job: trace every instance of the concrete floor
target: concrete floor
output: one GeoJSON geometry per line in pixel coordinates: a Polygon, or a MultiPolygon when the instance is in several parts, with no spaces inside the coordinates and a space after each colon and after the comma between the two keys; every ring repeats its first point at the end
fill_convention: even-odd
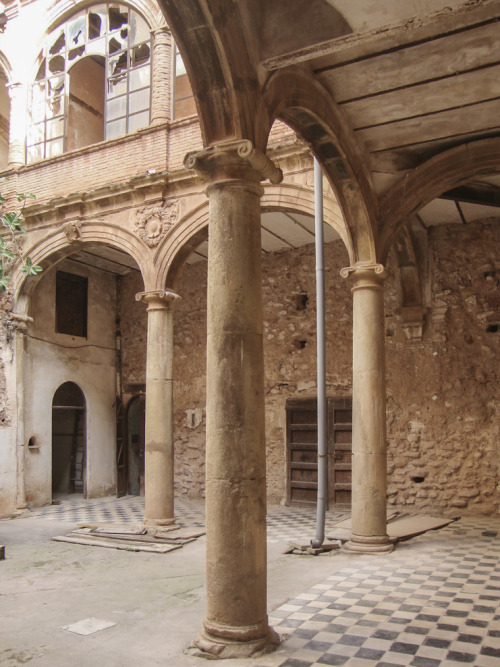
{"type": "MultiPolygon", "coordinates": [[[[402,544],[394,554],[382,556],[358,556],[340,552],[314,557],[283,555],[286,540],[270,539],[268,550],[268,606],[272,623],[287,639],[275,654],[252,659],[223,661],[229,667],[240,665],[267,667],[335,664],[358,665],[458,665],[466,662],[483,667],[500,666],[500,617],[497,610],[500,597],[500,573],[498,569],[498,540],[492,530],[500,530],[500,522],[482,519],[433,532],[402,544]],[[449,577],[432,577],[434,562],[436,571],[448,560],[460,568],[467,559],[468,536],[472,553],[479,553],[478,568],[485,553],[491,565],[488,578],[471,580],[466,598],[455,597],[460,610],[469,603],[470,613],[462,614],[460,622],[476,624],[471,614],[482,620],[470,645],[463,644],[464,631],[458,627],[452,639],[439,641],[449,624],[439,633],[436,629],[443,619],[425,613],[429,606],[456,622],[451,594],[466,595],[453,589],[449,577]],[[420,641],[393,642],[382,651],[385,622],[401,623],[401,615],[420,637],[420,641]],[[387,583],[394,580],[393,591],[399,588],[401,576],[410,587],[396,605],[386,605],[388,598],[398,602],[387,583]],[[400,601],[413,596],[424,606],[411,610],[400,601]],[[361,637],[356,647],[337,629],[343,621],[350,637],[361,637]],[[484,548],[477,549],[477,536],[490,526],[484,548]],[[368,582],[356,597],[357,586],[364,576],[368,582]],[[481,594],[491,601],[479,608],[481,594]],[[438,645],[428,641],[435,629],[438,645]],[[419,588],[430,590],[429,595],[418,595],[419,588]],[[437,595],[448,596],[439,604],[437,595]],[[338,596],[344,596],[344,604],[338,604],[338,596]],[[403,650],[399,644],[416,648],[403,650]]],[[[0,543],[6,546],[6,560],[0,563],[0,664],[8,666],[24,664],[57,667],[173,665],[179,667],[204,664],[201,659],[186,652],[205,616],[204,537],[168,554],[127,552],[51,541],[53,536],[67,533],[75,527],[74,514],[69,521],[63,505],[56,517],[49,507],[37,515],[0,521],[0,543]],[[61,628],[90,617],[117,624],[84,637],[61,628]]],[[[291,525],[295,521],[298,532],[310,530],[315,516],[280,508],[269,508],[274,513],[270,538],[277,532],[281,517],[291,525]]],[[[474,572],[474,557],[468,562],[474,572]]]]}

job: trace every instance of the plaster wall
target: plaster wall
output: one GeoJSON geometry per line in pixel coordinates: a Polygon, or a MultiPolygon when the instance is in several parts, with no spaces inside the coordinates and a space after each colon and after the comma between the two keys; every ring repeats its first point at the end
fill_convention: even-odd
{"type": "Polygon", "coordinates": [[[25,441],[33,437],[38,448],[26,448],[26,493],[28,505],[50,504],[52,497],[52,450],[51,443],[52,399],[57,388],[64,382],[71,381],[77,384],[84,394],[86,403],[87,465],[87,497],[107,496],[114,492],[116,483],[115,466],[116,433],[115,420],[115,377],[116,353],[114,347],[116,284],[109,274],[63,261],[57,268],[88,277],[88,337],[84,338],[55,333],[55,270],[48,271],[39,282],[31,302],[30,315],[34,320],[29,329],[26,344],[25,377],[25,441]]]}

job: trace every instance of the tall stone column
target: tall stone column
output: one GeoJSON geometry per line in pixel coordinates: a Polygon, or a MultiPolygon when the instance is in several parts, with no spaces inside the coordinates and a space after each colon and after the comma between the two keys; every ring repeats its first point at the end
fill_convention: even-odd
{"type": "Polygon", "coordinates": [[[173,67],[172,61],[173,53],[173,42],[171,33],[167,25],[152,31],[152,47],[153,51],[152,60],[152,77],[151,122],[152,125],[160,124],[171,120],[172,91],[171,87],[173,67]]]}
{"type": "Polygon", "coordinates": [[[207,340],[206,516],[207,544],[207,617],[195,643],[202,652],[224,658],[248,657],[258,651],[269,650],[278,643],[278,636],[268,625],[266,583],[266,461],[264,413],[263,313],[262,308],[260,199],[262,192],[260,178],[269,176],[273,182],[280,182],[282,174],[262,153],[254,150],[249,141],[228,143],[189,155],[185,159],[186,167],[195,169],[208,183],[209,225],[207,340]]]}
{"type": "Polygon", "coordinates": [[[12,83],[8,85],[10,101],[9,142],[9,168],[15,168],[26,164],[25,155],[25,145],[27,114],[27,93],[26,86],[20,83],[12,83]]]}
{"type": "Polygon", "coordinates": [[[175,527],[174,510],[173,388],[173,320],[172,305],[180,297],[172,292],[159,290],[136,294],[136,299],[146,303],[148,319],[147,342],[146,391],[145,420],[145,508],[144,525],[153,531],[175,527]]]}
{"type": "Polygon", "coordinates": [[[359,552],[386,552],[394,549],[386,532],[387,453],[386,442],[385,334],[384,311],[384,267],[380,265],[366,265],[360,263],[341,272],[344,277],[351,276],[353,297],[353,420],[352,443],[352,531],[350,540],[346,546],[349,550],[359,552]]]}

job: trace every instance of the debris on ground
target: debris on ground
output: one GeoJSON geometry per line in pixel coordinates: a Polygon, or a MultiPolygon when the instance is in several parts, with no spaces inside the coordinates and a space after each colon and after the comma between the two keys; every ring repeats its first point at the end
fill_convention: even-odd
{"type": "Polygon", "coordinates": [[[100,524],[90,524],[78,524],[78,528],[65,535],[52,537],[54,541],[64,542],[89,546],[96,546],[137,552],[141,551],[159,553],[166,553],[180,548],[205,534],[205,529],[182,529],[178,528],[167,532],[156,531],[152,533],[148,533],[147,529],[140,525],[100,524]]]}

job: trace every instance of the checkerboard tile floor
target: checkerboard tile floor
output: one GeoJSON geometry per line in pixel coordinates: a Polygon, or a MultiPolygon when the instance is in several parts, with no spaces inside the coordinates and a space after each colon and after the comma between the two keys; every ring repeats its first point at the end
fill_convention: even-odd
{"type": "MultiPolygon", "coordinates": [[[[399,544],[394,553],[381,555],[351,555],[347,565],[330,554],[332,575],[269,613],[270,624],[286,639],[276,653],[243,662],[251,667],[310,667],[318,665],[345,665],[351,667],[423,667],[471,665],[475,667],[500,667],[500,518],[466,519],[399,544]]],[[[120,499],[111,498],[84,501],[79,497],[65,497],[60,504],[33,511],[31,516],[74,521],[140,522],[143,515],[145,499],[130,496],[120,499]]],[[[268,511],[268,542],[302,541],[315,533],[315,510],[296,508],[270,507],[268,511]]],[[[204,521],[204,503],[176,498],[176,515],[180,526],[202,526],[204,521]]],[[[328,512],[327,525],[344,518],[347,514],[328,512]]],[[[315,559],[311,556],[286,556],[292,558],[315,559]]]]}
{"type": "Polygon", "coordinates": [[[463,519],[459,522],[400,544],[393,554],[374,556],[352,556],[352,563],[270,613],[270,623],[280,634],[289,636],[279,653],[284,655],[276,659],[255,663],[255,667],[309,667],[313,665],[347,665],[351,667],[382,667],[397,666],[434,667],[440,665],[472,665],[476,667],[500,667],[500,521],[463,519]]]}

